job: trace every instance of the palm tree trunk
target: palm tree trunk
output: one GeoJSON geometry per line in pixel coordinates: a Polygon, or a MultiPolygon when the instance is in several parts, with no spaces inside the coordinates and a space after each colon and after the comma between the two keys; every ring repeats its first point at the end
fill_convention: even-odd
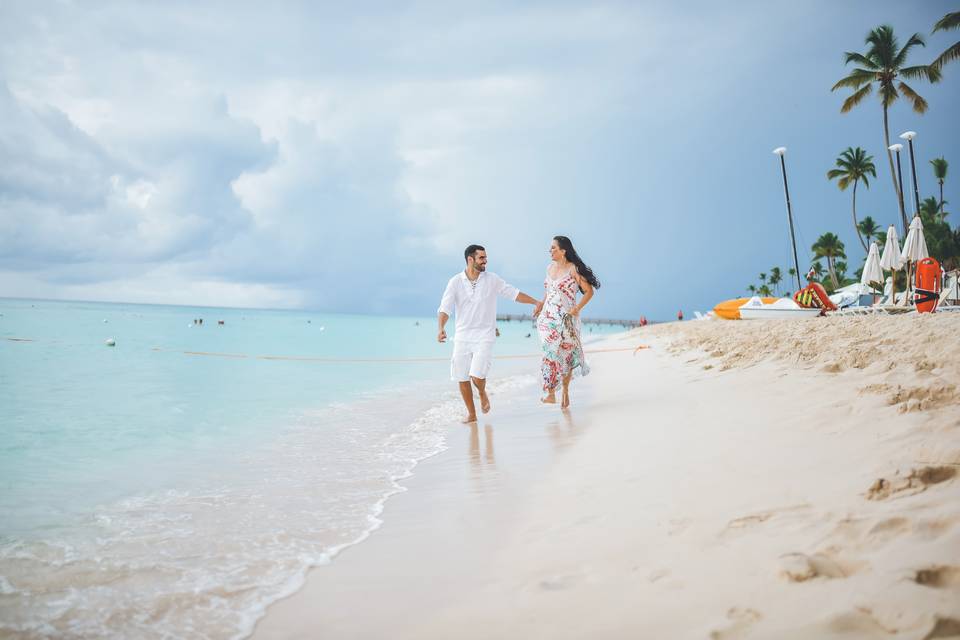
{"type": "Polygon", "coordinates": [[[828,263],[829,274],[832,282],[834,290],[839,288],[839,282],[837,278],[835,270],[833,261],[833,257],[828,255],[827,257],[828,263]]]}
{"type": "Polygon", "coordinates": [[[858,222],[856,214],[856,192],[858,184],[858,180],[855,180],[854,185],[853,191],[852,206],[852,211],[854,227],[863,248],[866,253],[868,250],[867,246],[861,234],[859,229],[858,222]]]}
{"type": "Polygon", "coordinates": [[[900,192],[893,160],[893,152],[890,151],[888,109],[886,104],[883,104],[883,111],[884,135],[886,152],[888,159],[892,180],[897,201],[897,206],[901,215],[904,231],[907,227],[907,224],[903,206],[902,194],[900,192]]]}
{"type": "Polygon", "coordinates": [[[944,213],[944,206],[943,189],[944,181],[939,179],[940,197],[940,204],[939,208],[940,212],[940,223],[943,223],[944,213]]]}

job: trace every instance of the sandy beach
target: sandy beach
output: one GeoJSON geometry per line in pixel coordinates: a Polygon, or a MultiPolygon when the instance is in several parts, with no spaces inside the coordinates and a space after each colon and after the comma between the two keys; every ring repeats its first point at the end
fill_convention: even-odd
{"type": "Polygon", "coordinates": [[[451,426],[446,451],[420,464],[403,493],[389,500],[382,515],[385,524],[366,541],[343,552],[329,565],[312,570],[303,589],[272,606],[256,628],[255,638],[584,638],[960,638],[960,345],[960,314],[936,315],[779,321],[670,323],[617,335],[594,348],[651,347],[593,354],[591,376],[574,381],[572,410],[537,405],[535,388],[494,397],[494,411],[475,428],[451,426]]]}

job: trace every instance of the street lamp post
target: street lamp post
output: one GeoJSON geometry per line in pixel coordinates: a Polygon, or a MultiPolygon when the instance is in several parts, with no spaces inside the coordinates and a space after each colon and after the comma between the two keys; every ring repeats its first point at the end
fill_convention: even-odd
{"type": "Polygon", "coordinates": [[[792,244],[798,290],[803,288],[801,283],[799,265],[797,255],[795,236],[791,205],[789,194],[784,158],[786,151],[786,147],[778,147],[772,152],[780,157],[787,210],[788,214],[788,218],[792,244]]]}
{"type": "Polygon", "coordinates": [[[907,220],[905,214],[905,210],[903,194],[902,175],[900,157],[900,153],[903,147],[904,146],[898,143],[889,146],[888,149],[895,152],[897,160],[898,192],[899,209],[900,211],[903,228],[904,237],[906,236],[907,230],[907,220]]]}
{"type": "Polygon", "coordinates": [[[915,205],[914,214],[918,216],[920,207],[919,200],[919,195],[916,170],[915,165],[913,140],[916,136],[916,132],[908,131],[901,134],[900,138],[908,141],[910,155],[915,201],[915,205]]]}

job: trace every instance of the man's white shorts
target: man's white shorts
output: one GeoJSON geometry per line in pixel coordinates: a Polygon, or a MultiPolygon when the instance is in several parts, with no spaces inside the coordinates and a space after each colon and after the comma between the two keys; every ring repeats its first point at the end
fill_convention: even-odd
{"type": "Polygon", "coordinates": [[[472,378],[486,379],[492,364],[492,357],[493,341],[455,341],[453,353],[451,360],[451,380],[458,382],[468,382],[472,378]]]}

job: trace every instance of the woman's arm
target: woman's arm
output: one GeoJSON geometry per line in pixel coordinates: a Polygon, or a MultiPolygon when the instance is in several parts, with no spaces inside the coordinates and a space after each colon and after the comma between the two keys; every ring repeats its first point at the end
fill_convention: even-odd
{"type": "Polygon", "coordinates": [[[594,290],[590,283],[578,273],[574,272],[574,276],[579,286],[583,291],[583,295],[579,303],[571,309],[570,314],[574,316],[578,316],[582,308],[590,301],[594,294],[594,290]]]}

